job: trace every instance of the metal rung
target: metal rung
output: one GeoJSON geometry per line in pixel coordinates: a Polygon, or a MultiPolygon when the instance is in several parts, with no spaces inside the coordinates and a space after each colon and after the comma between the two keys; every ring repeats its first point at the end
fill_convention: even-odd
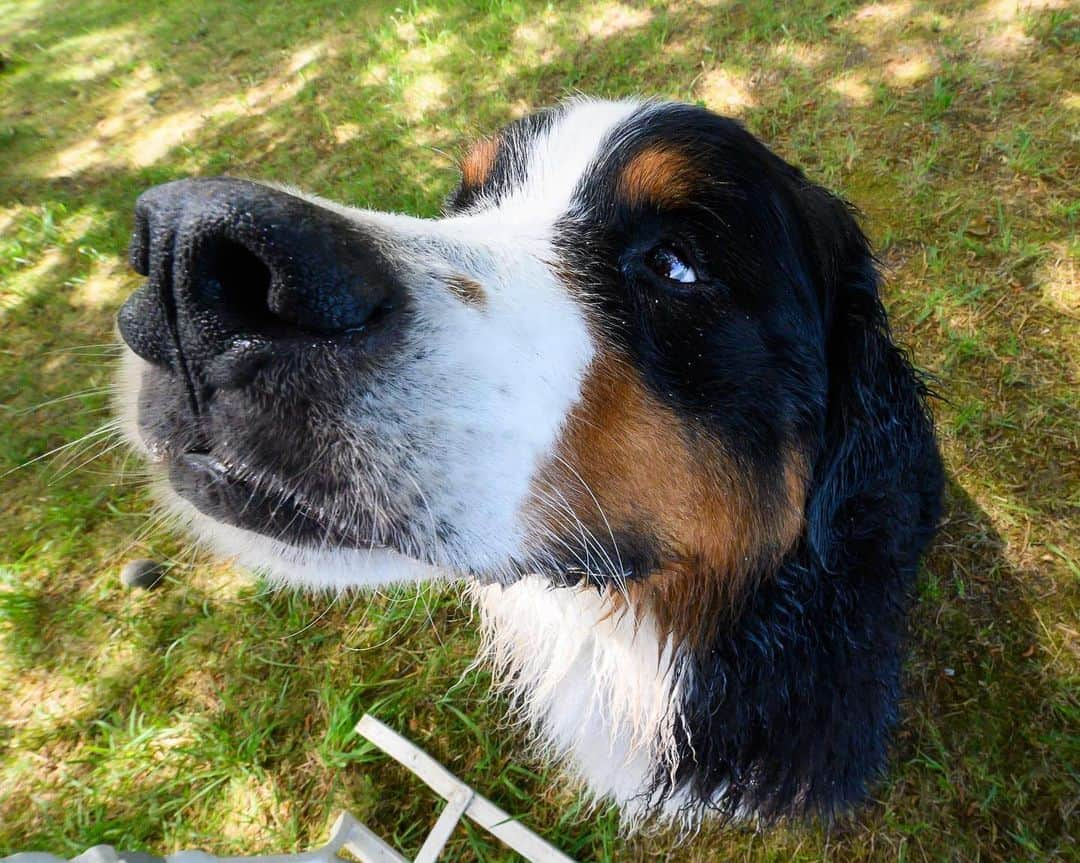
{"type": "MultiPolygon", "coordinates": [[[[410,770],[447,802],[412,863],[435,863],[462,817],[468,817],[532,863],[575,863],[572,860],[464,783],[426,753],[373,717],[365,714],[354,729],[378,748],[410,770]]],[[[107,845],[95,846],[70,860],[74,863],[343,863],[339,851],[346,850],[363,863],[407,863],[411,862],[348,812],[342,812],[336,820],[327,843],[316,850],[295,854],[236,857],[217,857],[199,850],[180,851],[163,858],[139,852],[124,852],[107,845]]],[[[0,859],[0,863],[63,863],[64,858],[45,853],[23,852],[0,859]]]]}

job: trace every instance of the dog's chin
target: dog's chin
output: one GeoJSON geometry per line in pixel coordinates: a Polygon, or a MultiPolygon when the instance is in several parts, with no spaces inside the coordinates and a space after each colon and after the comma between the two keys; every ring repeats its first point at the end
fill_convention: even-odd
{"type": "Polygon", "coordinates": [[[329,515],[306,503],[298,493],[291,493],[274,483],[249,476],[243,469],[233,467],[210,452],[184,452],[168,460],[169,483],[176,492],[212,520],[267,536],[287,545],[304,548],[369,549],[380,546],[346,526],[335,523],[329,515]]]}
{"type": "Polygon", "coordinates": [[[338,591],[436,579],[452,580],[455,573],[384,546],[368,543],[326,523],[293,497],[265,493],[217,459],[203,453],[187,453],[169,461],[167,480],[157,484],[157,496],[201,546],[223,559],[233,561],[279,584],[295,588],[338,591]]]}

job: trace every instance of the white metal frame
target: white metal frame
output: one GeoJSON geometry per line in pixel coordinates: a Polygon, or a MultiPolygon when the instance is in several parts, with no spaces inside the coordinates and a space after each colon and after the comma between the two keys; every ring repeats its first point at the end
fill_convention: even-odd
{"type": "MultiPolygon", "coordinates": [[[[355,728],[356,732],[411,771],[447,802],[412,863],[436,863],[459,820],[466,817],[485,829],[532,863],[575,863],[566,856],[487,799],[477,793],[422,750],[370,715],[365,714],[355,728]]],[[[181,851],[164,858],[165,863],[342,863],[340,851],[346,851],[362,863],[411,863],[408,859],[347,812],[342,812],[336,820],[327,843],[318,849],[298,854],[243,857],[217,857],[202,851],[181,851]]],[[[72,863],[161,863],[161,859],[142,853],[119,852],[110,846],[96,846],[72,859],[72,863]]],[[[47,853],[25,852],[0,859],[0,863],[60,863],[63,859],[47,853]]]]}
{"type": "MultiPolygon", "coordinates": [[[[575,863],[490,801],[477,793],[419,748],[370,715],[365,714],[355,728],[357,732],[411,771],[448,802],[416,856],[414,863],[434,863],[454,828],[463,816],[475,822],[532,863],[575,863]]],[[[398,856],[396,860],[408,863],[405,858],[398,856]]]]}

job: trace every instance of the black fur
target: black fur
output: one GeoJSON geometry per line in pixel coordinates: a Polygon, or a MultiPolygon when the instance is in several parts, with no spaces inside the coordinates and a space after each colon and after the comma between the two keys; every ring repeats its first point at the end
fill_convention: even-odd
{"type": "Polygon", "coordinates": [[[621,134],[595,175],[582,184],[578,208],[562,225],[562,249],[603,311],[601,325],[633,360],[654,392],[688,418],[688,434],[715,434],[753,477],[758,495],[782,495],[782,453],[789,444],[809,453],[813,472],[803,536],[776,571],[763,571],[735,619],[717,618],[713,637],[692,655],[679,769],[674,776],[659,770],[649,800],[658,805],[681,788],[693,791],[691,805],[715,808],[723,817],[751,811],[764,819],[834,813],[862,798],[886,761],[889,731],[896,719],[907,602],[920,556],[933,535],[939,515],[942,471],[923,382],[890,336],[871,251],[848,206],[772,154],[738,124],[693,107],[664,105],[645,113],[621,134]],[[658,141],[689,152],[705,177],[681,207],[632,207],[619,199],[615,177],[635,152],[658,141]],[[658,243],[675,243],[693,262],[700,281],[688,290],[658,280],[641,266],[642,252],[658,243]]]}
{"type": "MultiPolygon", "coordinates": [[[[719,441],[764,507],[784,505],[790,453],[801,453],[811,474],[802,536],[777,567],[775,549],[763,549],[754,589],[733,614],[710,620],[711,636],[692,650],[676,774],[660,769],[647,793],[656,806],[689,789],[691,806],[763,817],[830,815],[860,799],[885,763],[890,728],[896,719],[907,601],[919,559],[937,523],[943,473],[921,379],[891,340],[871,251],[849,208],[776,156],[736,123],[695,107],[669,104],[646,107],[601,146],[602,158],[581,181],[571,210],[557,227],[558,264],[587,300],[591,326],[636,366],[642,381],[681,418],[686,439],[719,441]],[[691,192],[663,203],[625,200],[618,179],[634,154],[657,144],[685,155],[695,179],[691,192]],[[665,281],[649,264],[658,246],[672,246],[692,263],[698,282],[688,286],[665,281]]],[[[368,510],[391,513],[390,530],[360,511],[351,530],[328,527],[277,487],[265,487],[216,458],[215,441],[237,446],[257,474],[305,478],[308,499],[335,504],[340,478],[365,469],[334,435],[361,377],[375,391],[393,375],[392,357],[411,318],[407,293],[373,245],[342,217],[285,193],[221,179],[160,187],[141,199],[133,262],[151,281],[121,311],[121,332],[152,367],[144,372],[140,414],[144,434],[161,454],[172,456],[173,486],[213,517],[304,544],[387,545],[424,560],[433,552],[405,536],[424,502],[381,477],[383,500],[369,501],[368,510]],[[311,452],[325,453],[322,471],[310,471],[311,452]]],[[[494,165],[479,188],[460,188],[447,203],[451,215],[491,205],[523,178],[530,144],[559,114],[544,111],[504,131],[494,165]]],[[[648,578],[668,555],[647,524],[618,525],[604,554],[624,562],[626,578],[648,578]]],[[[566,563],[549,573],[557,584],[605,579],[579,564],[591,551],[570,534],[566,563]]],[[[403,485],[411,463],[402,455],[393,472],[403,485]]],[[[409,452],[408,429],[392,451],[409,452]]],[[[435,534],[444,541],[452,528],[439,523],[435,534]]]]}
{"type": "Polygon", "coordinates": [[[767,574],[733,626],[718,632],[708,650],[695,654],[686,705],[689,733],[682,741],[684,760],[674,785],[690,785],[699,799],[713,800],[724,815],[750,809],[762,817],[835,813],[861,799],[886,762],[889,733],[897,715],[907,605],[919,559],[937,527],[943,476],[922,384],[905,357],[891,342],[867,245],[844,209],[814,189],[812,196],[828,200],[827,215],[815,228],[848,240],[826,261],[830,314],[828,344],[829,394],[824,438],[815,466],[804,538],[776,573],[767,574]]]}

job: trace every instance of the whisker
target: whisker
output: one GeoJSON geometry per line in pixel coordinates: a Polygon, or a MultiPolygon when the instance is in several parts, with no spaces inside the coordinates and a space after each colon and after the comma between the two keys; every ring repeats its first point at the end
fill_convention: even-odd
{"type": "Polygon", "coordinates": [[[47,350],[42,352],[41,356],[49,356],[59,354],[67,354],[71,355],[86,354],[95,354],[122,353],[127,350],[126,346],[118,342],[110,342],[106,343],[68,346],[63,348],[56,348],[47,350]]]}
{"type": "Polygon", "coordinates": [[[281,637],[282,641],[290,640],[302,634],[315,626],[333,609],[341,595],[340,593],[332,593],[330,603],[312,620],[300,629],[290,634],[281,637]]]}
{"type": "MultiPolygon", "coordinates": [[[[415,612],[417,604],[420,598],[420,589],[421,585],[417,584],[412,606],[409,611],[405,614],[399,627],[390,635],[378,643],[361,647],[355,647],[345,648],[355,652],[365,652],[379,649],[399,639],[398,638],[410,621],[415,612]]],[[[385,598],[393,602],[404,601],[396,597],[392,598],[388,596],[385,598]]]]}
{"type": "Polygon", "coordinates": [[[74,461],[83,457],[86,453],[103,444],[108,444],[121,435],[121,431],[118,426],[113,428],[106,434],[100,435],[90,440],[84,440],[81,445],[57,455],[53,467],[54,474],[64,469],[74,461]]]}
{"type": "MultiPolygon", "coordinates": [[[[74,467],[68,468],[64,472],[53,477],[50,481],[50,483],[60,482],[61,480],[82,469],[120,447],[126,444],[126,440],[122,438],[110,444],[84,461],[74,467]]],[[[101,442],[98,439],[95,444],[101,442]]]]}
{"type": "Polygon", "coordinates": [[[148,536],[155,533],[170,521],[177,518],[174,513],[162,508],[158,511],[148,514],[149,521],[136,529],[127,544],[119,550],[113,553],[112,559],[119,561],[125,559],[134,548],[143,544],[148,536]]]}
{"type": "MultiPolygon", "coordinates": [[[[561,511],[572,520],[572,524],[576,526],[586,542],[586,550],[590,539],[597,551],[607,572],[616,583],[620,583],[624,575],[620,556],[618,567],[603,545],[588,526],[583,523],[573,508],[566,499],[561,490],[549,482],[545,482],[559,498],[561,503],[548,498],[547,502],[551,505],[558,504],[561,511]]],[[[616,546],[615,550],[618,558],[618,550],[616,546]]],[[[614,539],[612,535],[612,541],[614,546],[614,539]]]]}
{"type": "Polygon", "coordinates": [[[625,572],[619,548],[609,521],[606,514],[588,483],[584,479],[571,464],[556,452],[553,457],[562,464],[571,472],[581,485],[588,493],[601,517],[609,534],[618,564],[618,568],[620,572],[625,572]]]}
{"type": "MultiPolygon", "coordinates": [[[[541,525],[540,530],[551,540],[565,548],[582,567],[588,575],[597,574],[588,555],[588,546],[586,542],[584,549],[587,558],[583,561],[577,551],[559,536],[548,528],[541,525]]],[[[612,588],[629,602],[629,593],[626,581],[625,574],[609,569],[606,573],[609,577],[609,584],[612,588]]],[[[574,520],[586,531],[593,543],[600,544],[593,534],[574,516],[574,520]]],[[[549,514],[556,518],[564,515],[549,506],[547,510],[549,514]]],[[[602,569],[599,574],[605,575],[602,569]]]]}
{"type": "Polygon", "coordinates": [[[93,387],[77,392],[56,397],[28,407],[14,409],[4,405],[0,405],[0,409],[10,413],[15,416],[25,416],[50,406],[70,401],[109,393],[112,388],[109,384],[93,387]]]}
{"type": "Polygon", "coordinates": [[[111,420],[79,438],[56,447],[46,452],[32,458],[0,474],[0,480],[15,472],[26,468],[38,462],[105,434],[113,434],[120,431],[120,420],[111,420]]]}

